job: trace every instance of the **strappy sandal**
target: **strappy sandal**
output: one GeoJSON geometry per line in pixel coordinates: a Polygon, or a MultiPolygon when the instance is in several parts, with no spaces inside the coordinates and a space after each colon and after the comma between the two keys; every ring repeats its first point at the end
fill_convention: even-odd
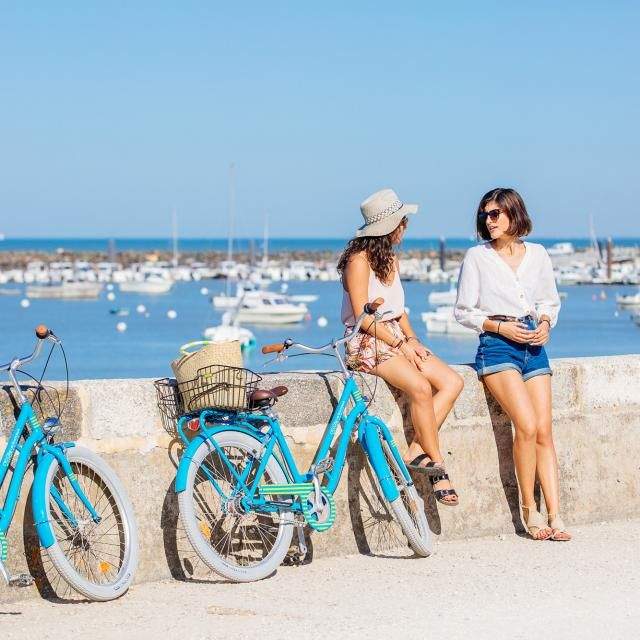
{"type": "Polygon", "coordinates": [[[570,541],[572,538],[571,534],[567,531],[563,520],[556,514],[549,514],[548,519],[548,526],[552,529],[552,533],[549,538],[550,540],[557,541],[570,541]]]}
{"type": "Polygon", "coordinates": [[[540,512],[533,508],[522,506],[522,514],[526,529],[528,534],[535,540],[541,541],[549,539],[551,537],[551,533],[543,537],[536,537],[539,532],[545,529],[549,529],[549,526],[540,512]],[[527,514],[525,517],[525,510],[527,514]]]}
{"type": "Polygon", "coordinates": [[[429,458],[428,454],[424,453],[417,456],[410,462],[404,462],[409,470],[423,471],[429,475],[443,474],[445,471],[444,463],[431,460],[427,463],[423,465],[420,464],[422,461],[429,458]]]}
{"type": "MultiPolygon", "coordinates": [[[[454,488],[448,489],[434,489],[434,496],[438,502],[447,506],[458,506],[459,502],[457,493],[454,488]],[[455,496],[456,502],[444,499],[448,496],[455,496]]],[[[449,477],[447,473],[443,473],[435,476],[430,476],[429,479],[432,486],[443,480],[449,480],[449,477]]]]}

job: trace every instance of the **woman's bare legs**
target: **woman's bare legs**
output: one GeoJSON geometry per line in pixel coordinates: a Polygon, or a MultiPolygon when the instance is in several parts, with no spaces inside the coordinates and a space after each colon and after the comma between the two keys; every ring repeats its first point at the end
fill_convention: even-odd
{"type": "MultiPolygon", "coordinates": [[[[551,375],[540,375],[529,379],[524,383],[536,413],[538,428],[536,439],[536,465],[537,473],[543,493],[548,514],[551,516],[559,514],[559,490],[558,463],[553,439],[552,426],[551,375]]],[[[554,531],[554,535],[557,539],[568,540],[572,537],[566,532],[554,531]]]]}
{"type": "MultiPolygon", "coordinates": [[[[419,369],[422,374],[429,382],[432,388],[437,391],[433,395],[433,405],[436,424],[438,431],[454,405],[464,386],[463,378],[435,355],[431,355],[420,365],[419,369]]],[[[411,459],[423,452],[416,436],[410,444],[408,454],[411,459]]]]}
{"type": "MultiPolygon", "coordinates": [[[[424,374],[420,371],[402,355],[398,355],[377,366],[375,373],[388,383],[404,392],[408,398],[411,416],[416,435],[415,437],[420,447],[433,461],[442,462],[443,457],[440,451],[438,432],[438,425],[434,411],[434,401],[431,384],[424,374]]],[[[452,488],[448,481],[444,480],[436,484],[438,489],[452,488]]],[[[455,504],[458,499],[454,496],[447,496],[446,500],[455,504]]]]}
{"type": "MultiPolygon", "coordinates": [[[[539,420],[538,413],[544,413],[544,407],[540,405],[537,412],[528,389],[519,372],[513,369],[507,370],[487,375],[483,377],[484,382],[491,393],[511,419],[515,428],[514,446],[513,448],[515,469],[520,489],[523,507],[530,512],[537,509],[534,497],[534,490],[537,462],[537,443],[539,420]]],[[[546,539],[552,534],[551,529],[548,527],[539,529],[533,536],[538,539],[546,539]]],[[[549,412],[551,403],[549,398],[549,412]]]]}

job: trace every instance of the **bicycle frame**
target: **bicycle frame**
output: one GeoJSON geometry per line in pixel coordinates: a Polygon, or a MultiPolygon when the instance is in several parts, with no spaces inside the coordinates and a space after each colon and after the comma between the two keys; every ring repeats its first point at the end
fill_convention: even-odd
{"type": "MultiPolygon", "coordinates": [[[[329,456],[338,426],[343,428],[336,442],[334,462],[332,468],[324,472],[323,490],[330,494],[335,492],[341,479],[352,434],[357,429],[357,438],[371,462],[385,496],[390,502],[399,496],[398,488],[390,475],[380,439],[385,439],[403,474],[408,485],[413,483],[387,425],[380,419],[368,413],[367,405],[353,377],[347,374],[342,393],[329,421],[308,472],[300,472],[276,417],[270,410],[260,413],[226,414],[214,411],[205,411],[199,416],[200,432],[191,442],[180,463],[175,483],[176,493],[185,490],[188,469],[194,454],[205,440],[224,462],[236,483],[234,494],[228,498],[241,494],[245,508],[263,511],[277,511],[285,504],[259,496],[258,491],[269,459],[273,456],[283,470],[289,482],[293,485],[312,481],[316,465],[329,456]],[[261,442],[262,448],[239,474],[215,439],[216,433],[233,430],[244,432],[256,438],[261,442]],[[250,485],[246,483],[257,458],[260,462],[250,485]],[[354,406],[347,413],[347,405],[351,400],[354,406]]],[[[218,493],[224,495],[214,477],[204,467],[203,471],[218,493]]],[[[178,423],[178,432],[185,442],[184,425],[189,416],[183,416],[178,423]]],[[[285,503],[288,509],[301,512],[301,504],[285,503]]]]}
{"type": "MultiPolygon", "coordinates": [[[[5,481],[14,456],[18,451],[18,457],[12,468],[12,474],[4,504],[0,512],[0,534],[6,534],[12,521],[19,500],[21,487],[30,461],[35,462],[35,472],[33,498],[33,512],[36,529],[43,547],[48,548],[53,545],[55,541],[46,513],[46,499],[44,489],[47,472],[54,460],[58,461],[78,497],[88,510],[95,523],[99,522],[100,518],[80,486],[63,451],[76,445],[70,442],[51,444],[47,441],[47,434],[42,428],[29,401],[22,402],[20,412],[9,438],[0,462],[0,490],[5,481]],[[24,435],[25,439],[21,445],[20,438],[24,435]]],[[[73,528],[78,526],[77,521],[57,490],[52,486],[51,495],[73,528]]]]}

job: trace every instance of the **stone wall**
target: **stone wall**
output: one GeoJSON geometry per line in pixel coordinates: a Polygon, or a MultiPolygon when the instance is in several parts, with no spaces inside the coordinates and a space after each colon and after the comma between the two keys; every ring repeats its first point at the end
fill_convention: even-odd
{"type": "MultiPolygon", "coordinates": [[[[640,355],[597,358],[566,359],[553,361],[554,430],[561,470],[561,495],[563,518],[570,524],[640,516],[640,355]]],[[[193,552],[179,524],[177,504],[172,484],[181,450],[175,439],[164,429],[151,380],[102,380],[72,382],[64,418],[65,434],[102,454],[120,475],[133,502],[140,532],[141,558],[137,581],[167,578],[190,579],[212,579],[193,552]]],[[[452,508],[437,504],[423,478],[415,479],[426,505],[429,522],[434,534],[444,539],[507,533],[522,531],[518,508],[518,494],[512,459],[512,431],[508,419],[486,393],[469,366],[455,367],[465,378],[465,389],[440,433],[448,469],[460,497],[460,507],[452,508]]],[[[354,444],[337,496],[338,518],[332,530],[309,538],[310,557],[354,553],[394,553],[396,531],[381,507],[362,456],[354,444]]],[[[309,464],[340,391],[342,381],[337,373],[289,373],[265,376],[263,386],[287,385],[290,391],[276,406],[301,469],[309,464]]],[[[34,538],[29,508],[24,510],[29,490],[26,486],[10,532],[8,566],[15,572],[29,570],[37,576],[37,587],[11,591],[0,585],[0,600],[46,594],[68,597],[34,538]]],[[[403,399],[379,380],[371,410],[388,422],[402,447],[411,428],[403,399]]],[[[4,445],[16,408],[8,387],[0,394],[0,445],[4,445]]],[[[365,375],[361,380],[363,389],[376,387],[376,379],[365,375]]],[[[66,389],[54,383],[62,397],[66,389]]],[[[45,402],[57,402],[54,392],[45,402]]]]}

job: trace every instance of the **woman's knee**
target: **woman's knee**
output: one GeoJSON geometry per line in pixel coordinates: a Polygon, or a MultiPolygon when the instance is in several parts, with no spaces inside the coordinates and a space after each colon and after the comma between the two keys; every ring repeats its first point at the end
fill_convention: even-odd
{"type": "Polygon", "coordinates": [[[515,425],[515,431],[516,439],[529,442],[533,441],[537,441],[538,429],[538,425],[535,419],[528,419],[517,422],[515,425]]]}
{"type": "Polygon", "coordinates": [[[537,445],[544,447],[549,447],[553,446],[552,426],[549,421],[546,420],[539,423],[537,428],[536,437],[536,441],[537,445]]]}
{"type": "Polygon", "coordinates": [[[456,372],[453,372],[452,380],[449,386],[450,391],[452,395],[456,398],[460,395],[464,387],[464,380],[462,376],[456,372]]]}
{"type": "Polygon", "coordinates": [[[419,403],[424,402],[431,402],[432,400],[433,393],[431,385],[427,380],[421,380],[417,379],[407,391],[408,394],[411,401],[419,403]]]}

